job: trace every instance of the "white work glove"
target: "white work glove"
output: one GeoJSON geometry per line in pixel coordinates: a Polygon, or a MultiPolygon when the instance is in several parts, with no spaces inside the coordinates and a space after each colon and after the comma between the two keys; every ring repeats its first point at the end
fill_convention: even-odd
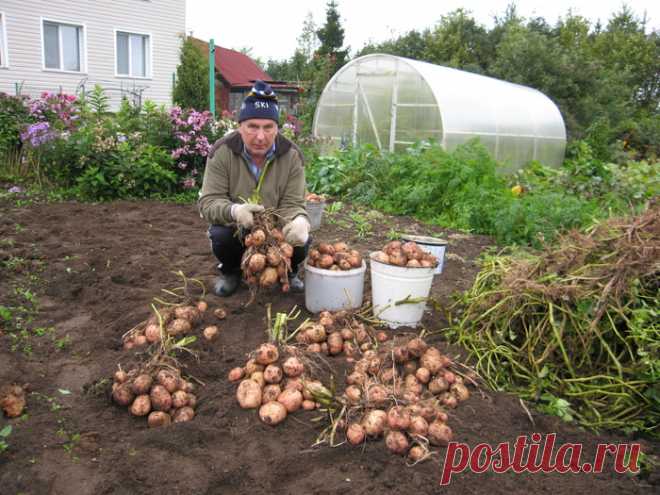
{"type": "Polygon", "coordinates": [[[261,205],[245,203],[246,204],[233,204],[231,208],[231,215],[239,226],[243,228],[248,229],[252,227],[254,222],[254,213],[263,212],[265,208],[261,205]]]}
{"type": "Polygon", "coordinates": [[[287,242],[293,246],[302,246],[308,241],[310,228],[310,224],[304,216],[300,215],[284,226],[283,233],[287,242]]]}

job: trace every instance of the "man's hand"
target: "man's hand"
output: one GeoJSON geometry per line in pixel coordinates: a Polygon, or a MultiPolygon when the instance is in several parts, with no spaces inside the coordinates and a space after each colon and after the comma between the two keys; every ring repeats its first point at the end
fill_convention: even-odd
{"type": "Polygon", "coordinates": [[[305,244],[309,238],[310,224],[304,216],[300,215],[291,220],[291,222],[284,226],[283,233],[287,242],[293,246],[301,246],[305,244]]]}
{"type": "Polygon", "coordinates": [[[233,204],[231,210],[231,214],[238,226],[247,229],[252,228],[254,221],[254,213],[263,212],[265,208],[261,205],[245,203],[246,204],[233,204]]]}

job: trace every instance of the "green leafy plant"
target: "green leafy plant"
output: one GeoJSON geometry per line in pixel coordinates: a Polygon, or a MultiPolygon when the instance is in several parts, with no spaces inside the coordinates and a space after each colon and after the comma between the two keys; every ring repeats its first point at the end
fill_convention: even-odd
{"type": "Polygon", "coordinates": [[[5,427],[0,430],[0,453],[1,453],[8,449],[10,445],[7,441],[12,432],[12,426],[10,425],[6,425],[5,427]]]}

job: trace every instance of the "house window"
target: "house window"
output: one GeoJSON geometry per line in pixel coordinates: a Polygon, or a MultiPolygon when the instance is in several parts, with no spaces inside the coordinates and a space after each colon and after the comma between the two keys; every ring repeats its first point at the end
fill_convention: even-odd
{"type": "Polygon", "coordinates": [[[150,35],[121,32],[117,31],[116,34],[116,72],[118,76],[139,77],[149,77],[150,73],[150,35]]]}
{"type": "Polygon", "coordinates": [[[5,17],[3,13],[0,13],[0,67],[8,67],[7,51],[6,36],[5,17]]]}
{"type": "Polygon", "coordinates": [[[43,38],[44,68],[49,69],[78,72],[83,72],[83,59],[82,55],[84,51],[83,26],[79,25],[67,24],[49,21],[43,21],[43,38]]]}

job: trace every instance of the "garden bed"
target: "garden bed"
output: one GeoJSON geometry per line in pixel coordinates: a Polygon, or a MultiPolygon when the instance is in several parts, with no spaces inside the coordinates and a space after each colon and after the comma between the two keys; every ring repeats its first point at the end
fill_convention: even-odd
{"type": "MultiPolygon", "coordinates": [[[[5,198],[0,201],[0,259],[3,263],[0,279],[1,306],[24,307],[26,319],[35,302],[34,319],[19,336],[5,325],[0,341],[0,376],[4,382],[28,384],[26,415],[10,422],[14,428],[0,457],[0,485],[3,493],[132,494],[149,493],[163,488],[172,493],[431,493],[485,493],[560,493],[594,491],[601,493],[649,493],[655,488],[626,475],[616,475],[608,463],[602,474],[475,474],[467,472],[455,475],[447,488],[438,487],[445,449],[434,459],[411,468],[384,448],[382,442],[367,442],[364,448],[311,446],[319,431],[307,416],[293,417],[277,429],[257,422],[255,412],[240,409],[234,398],[234,386],[227,381],[228,370],[245,362],[245,355],[265,340],[266,304],[272,303],[274,312],[304,306],[304,295],[262,292],[248,309],[241,308],[249,294],[245,287],[227,301],[207,295],[210,308],[225,307],[229,316],[220,323],[220,336],[212,342],[199,341],[193,345],[201,360],[184,357],[185,371],[207,384],[199,389],[196,419],[156,430],[111,403],[102,379],[111,377],[118,363],[129,365],[136,355],[121,349],[121,335],[148,315],[150,298],[178,284],[177,270],[210,284],[216,270],[203,222],[193,206],[146,202],[28,204],[22,207],[5,198]]],[[[448,303],[451,291],[468,289],[478,271],[474,259],[489,243],[488,238],[428,229],[405,217],[385,217],[363,211],[347,215],[346,208],[314,234],[317,240],[344,240],[364,253],[382,246],[389,230],[446,236],[450,242],[443,274],[435,278],[432,294],[442,303],[448,303]]],[[[557,418],[531,412],[531,418],[515,396],[483,390],[455,412],[451,420],[457,442],[497,444],[534,432],[558,434],[557,443],[583,443],[583,456],[592,456],[599,442],[617,443],[627,440],[609,435],[598,436],[562,422],[557,418]]],[[[423,324],[431,331],[444,326],[441,315],[428,313],[423,324]]],[[[646,443],[645,452],[658,446],[646,443]]]]}

